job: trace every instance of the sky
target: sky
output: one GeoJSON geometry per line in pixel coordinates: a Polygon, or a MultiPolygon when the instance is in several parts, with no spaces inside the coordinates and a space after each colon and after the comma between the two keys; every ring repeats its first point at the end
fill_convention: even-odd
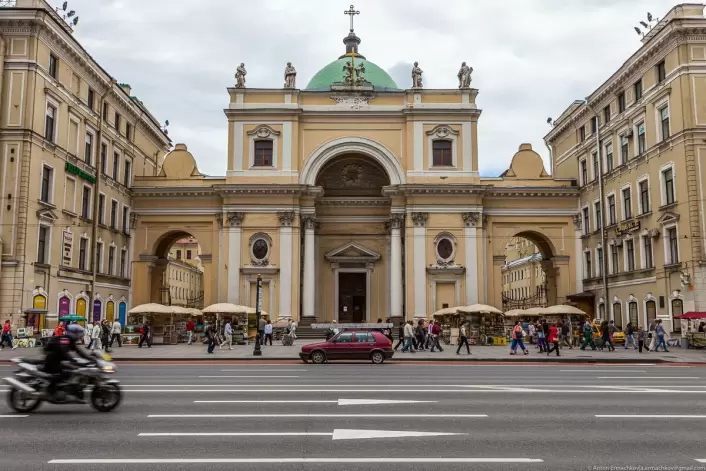
{"type": "MultiPolygon", "coordinates": [[[[362,13],[355,18],[355,31],[362,40],[359,52],[389,72],[400,87],[411,87],[410,69],[416,60],[424,71],[425,88],[457,88],[456,73],[463,60],[474,68],[472,87],[480,89],[476,104],[483,110],[479,123],[479,161],[481,176],[497,176],[505,170],[521,143],[530,142],[550,168],[543,138],[550,129],[546,118],[556,118],[575,100],[585,98],[611,75],[642,43],[633,28],[649,12],[660,19],[676,3],[666,0],[476,0],[355,0],[355,8],[362,13]]],[[[159,121],[170,120],[169,135],[175,143],[185,143],[194,155],[202,173],[224,176],[227,163],[227,121],[223,111],[230,99],[225,88],[233,86],[235,69],[243,61],[248,71],[247,86],[257,88],[281,88],[285,63],[291,61],[298,71],[297,84],[300,89],[322,67],[345,52],[342,39],[348,32],[349,18],[342,13],[349,8],[350,0],[69,0],[69,8],[76,10],[81,20],[74,34],[92,56],[117,80],[128,84],[159,121]]]]}

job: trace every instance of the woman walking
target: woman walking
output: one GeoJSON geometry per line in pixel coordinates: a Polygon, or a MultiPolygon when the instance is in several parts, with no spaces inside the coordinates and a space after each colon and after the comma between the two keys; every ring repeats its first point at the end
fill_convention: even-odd
{"type": "Polygon", "coordinates": [[[216,335],[215,330],[212,323],[207,328],[206,332],[208,343],[207,353],[209,354],[213,354],[216,343],[216,335]]]}
{"type": "Polygon", "coordinates": [[[547,353],[548,357],[552,351],[556,351],[556,356],[560,356],[559,345],[559,336],[558,332],[561,327],[561,322],[557,320],[556,325],[553,324],[549,326],[548,342],[553,345],[547,349],[547,353]]]}
{"type": "Polygon", "coordinates": [[[521,321],[517,320],[513,328],[512,333],[512,339],[511,346],[510,355],[515,355],[517,350],[518,345],[522,349],[525,355],[529,355],[529,350],[525,346],[523,342],[524,332],[521,325],[521,321]]]}
{"type": "Polygon", "coordinates": [[[607,346],[608,346],[609,351],[614,351],[615,349],[612,343],[611,335],[610,330],[610,326],[608,322],[604,320],[601,326],[601,336],[603,344],[601,350],[607,346]]]}
{"type": "Polygon", "coordinates": [[[644,343],[646,335],[644,328],[642,325],[638,325],[637,330],[637,337],[638,349],[639,353],[642,353],[644,345],[644,343]]]}
{"type": "Polygon", "coordinates": [[[461,326],[460,331],[459,344],[457,350],[457,355],[460,355],[460,351],[464,344],[466,348],[469,355],[471,354],[467,336],[467,324],[465,321],[461,326]]]}

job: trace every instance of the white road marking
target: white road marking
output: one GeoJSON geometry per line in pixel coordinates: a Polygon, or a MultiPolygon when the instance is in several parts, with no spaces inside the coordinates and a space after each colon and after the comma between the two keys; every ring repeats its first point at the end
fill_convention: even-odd
{"type": "Polygon", "coordinates": [[[489,416],[485,414],[321,414],[304,413],[300,414],[151,414],[146,417],[150,418],[484,418],[489,416]]]}
{"type": "Polygon", "coordinates": [[[29,416],[27,415],[18,415],[12,414],[14,415],[0,415],[0,418],[25,418],[29,416]]]}
{"type": "Polygon", "coordinates": [[[689,419],[706,419],[706,415],[671,415],[667,414],[663,415],[657,415],[653,414],[651,415],[596,415],[595,418],[667,418],[674,419],[678,418],[689,419]]]}
{"type": "Polygon", "coordinates": [[[599,376],[598,379],[613,379],[617,380],[638,379],[678,379],[683,380],[690,379],[688,380],[696,379],[700,379],[700,377],[677,377],[673,376],[653,377],[647,377],[649,376],[641,377],[624,377],[612,376],[614,377],[608,376],[599,376]]]}
{"type": "Polygon", "coordinates": [[[457,458],[453,457],[445,458],[414,458],[410,457],[394,458],[362,458],[357,458],[167,458],[163,459],[155,458],[140,459],[136,458],[108,459],[55,459],[48,462],[48,464],[232,464],[257,464],[261,463],[276,464],[348,464],[370,463],[374,464],[403,463],[457,464],[464,463],[542,463],[543,459],[527,458],[457,458]]]}
{"type": "Polygon", "coordinates": [[[234,393],[249,394],[254,392],[261,393],[321,393],[325,392],[336,393],[402,393],[417,394],[421,392],[428,393],[455,394],[460,392],[469,393],[499,393],[508,392],[531,393],[621,393],[629,392],[642,393],[658,392],[663,393],[677,393],[706,394],[706,389],[689,391],[676,389],[667,389],[651,390],[639,387],[620,389],[602,389],[586,387],[582,389],[526,389],[522,388],[490,389],[477,389],[455,390],[442,389],[417,391],[412,391],[408,389],[127,389],[122,391],[126,393],[234,393]]]}
{"type": "MultiPolygon", "coordinates": [[[[265,372],[301,372],[308,371],[305,369],[294,369],[296,368],[288,369],[273,369],[263,368],[264,373],[265,372]]],[[[220,372],[254,372],[254,368],[248,368],[246,369],[221,369],[220,372]]]]}
{"type": "Polygon", "coordinates": [[[373,430],[341,429],[334,429],[333,433],[305,432],[237,432],[179,432],[157,433],[141,433],[137,436],[146,437],[204,437],[227,436],[272,436],[276,437],[287,436],[330,436],[334,440],[381,439],[416,437],[430,437],[441,436],[468,435],[463,433],[428,432],[416,431],[395,431],[373,430]]]}
{"type": "MultiPolygon", "coordinates": [[[[586,368],[582,369],[574,369],[560,370],[560,372],[579,372],[583,373],[590,372],[592,373],[597,372],[611,372],[615,373],[617,372],[613,369],[599,369],[586,368]]],[[[645,373],[648,371],[644,370],[630,370],[631,373],[645,373]]]]}
{"type": "Polygon", "coordinates": [[[207,375],[205,376],[199,376],[199,378],[299,378],[299,376],[289,375],[267,376],[260,375],[254,376],[245,376],[239,375],[227,376],[223,375],[217,376],[211,376],[207,375]]]}
{"type": "Polygon", "coordinates": [[[440,401],[412,400],[390,400],[368,399],[339,399],[337,400],[284,400],[280,401],[274,400],[195,400],[194,403],[240,403],[249,404],[272,403],[292,404],[297,403],[332,403],[340,406],[355,405],[404,404],[429,403],[436,403],[440,401]]]}

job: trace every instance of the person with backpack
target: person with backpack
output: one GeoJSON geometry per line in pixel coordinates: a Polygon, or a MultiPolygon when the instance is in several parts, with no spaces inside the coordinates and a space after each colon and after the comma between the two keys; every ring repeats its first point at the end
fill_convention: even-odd
{"type": "Polygon", "coordinates": [[[580,347],[580,350],[585,350],[586,346],[590,345],[593,351],[597,349],[596,345],[593,339],[592,325],[588,317],[582,327],[584,340],[580,347]]]}
{"type": "Polygon", "coordinates": [[[529,350],[525,346],[523,340],[525,333],[521,325],[521,321],[516,321],[511,333],[512,340],[511,342],[510,355],[516,355],[518,345],[521,348],[525,355],[529,355],[529,350]]]}

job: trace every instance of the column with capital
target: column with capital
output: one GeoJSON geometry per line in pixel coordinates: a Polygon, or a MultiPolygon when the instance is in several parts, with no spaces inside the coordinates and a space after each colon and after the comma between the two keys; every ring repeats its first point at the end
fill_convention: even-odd
{"type": "MultiPolygon", "coordinates": [[[[575,292],[579,293],[583,292],[583,259],[582,236],[582,219],[580,214],[574,214],[573,219],[575,234],[575,288],[575,292]]],[[[610,256],[609,252],[604,249],[604,257],[610,256]]]]}
{"type": "Polygon", "coordinates": [[[475,304],[479,302],[478,284],[478,260],[477,253],[478,249],[477,244],[477,231],[476,227],[480,219],[480,212],[467,212],[462,214],[464,225],[465,255],[466,274],[465,289],[466,305],[475,304]]]}
{"type": "Polygon", "coordinates": [[[228,251],[227,302],[234,304],[240,304],[240,280],[242,232],[242,223],[244,216],[244,212],[230,212],[225,215],[228,222],[228,251]]]}
{"type": "Polygon", "coordinates": [[[428,217],[428,213],[418,212],[412,212],[411,217],[414,225],[413,232],[413,283],[414,291],[413,295],[414,303],[414,317],[427,317],[427,293],[426,270],[426,224],[428,217]]]}
{"type": "Polygon", "coordinates": [[[277,314],[278,318],[292,317],[292,280],[295,278],[292,276],[293,254],[293,224],[295,216],[295,212],[278,212],[278,216],[280,224],[280,247],[279,296],[279,308],[277,314]]]}
{"type": "Polygon", "coordinates": [[[404,214],[393,214],[390,219],[391,235],[391,262],[390,291],[391,308],[390,317],[401,317],[404,315],[403,308],[403,280],[402,257],[402,243],[401,232],[404,225],[404,214]]]}
{"type": "Polygon", "coordinates": [[[315,230],[316,220],[314,214],[302,215],[302,225],[304,229],[304,265],[302,303],[302,317],[316,317],[315,306],[315,295],[316,291],[315,278],[315,264],[316,260],[315,247],[315,230]]]}

